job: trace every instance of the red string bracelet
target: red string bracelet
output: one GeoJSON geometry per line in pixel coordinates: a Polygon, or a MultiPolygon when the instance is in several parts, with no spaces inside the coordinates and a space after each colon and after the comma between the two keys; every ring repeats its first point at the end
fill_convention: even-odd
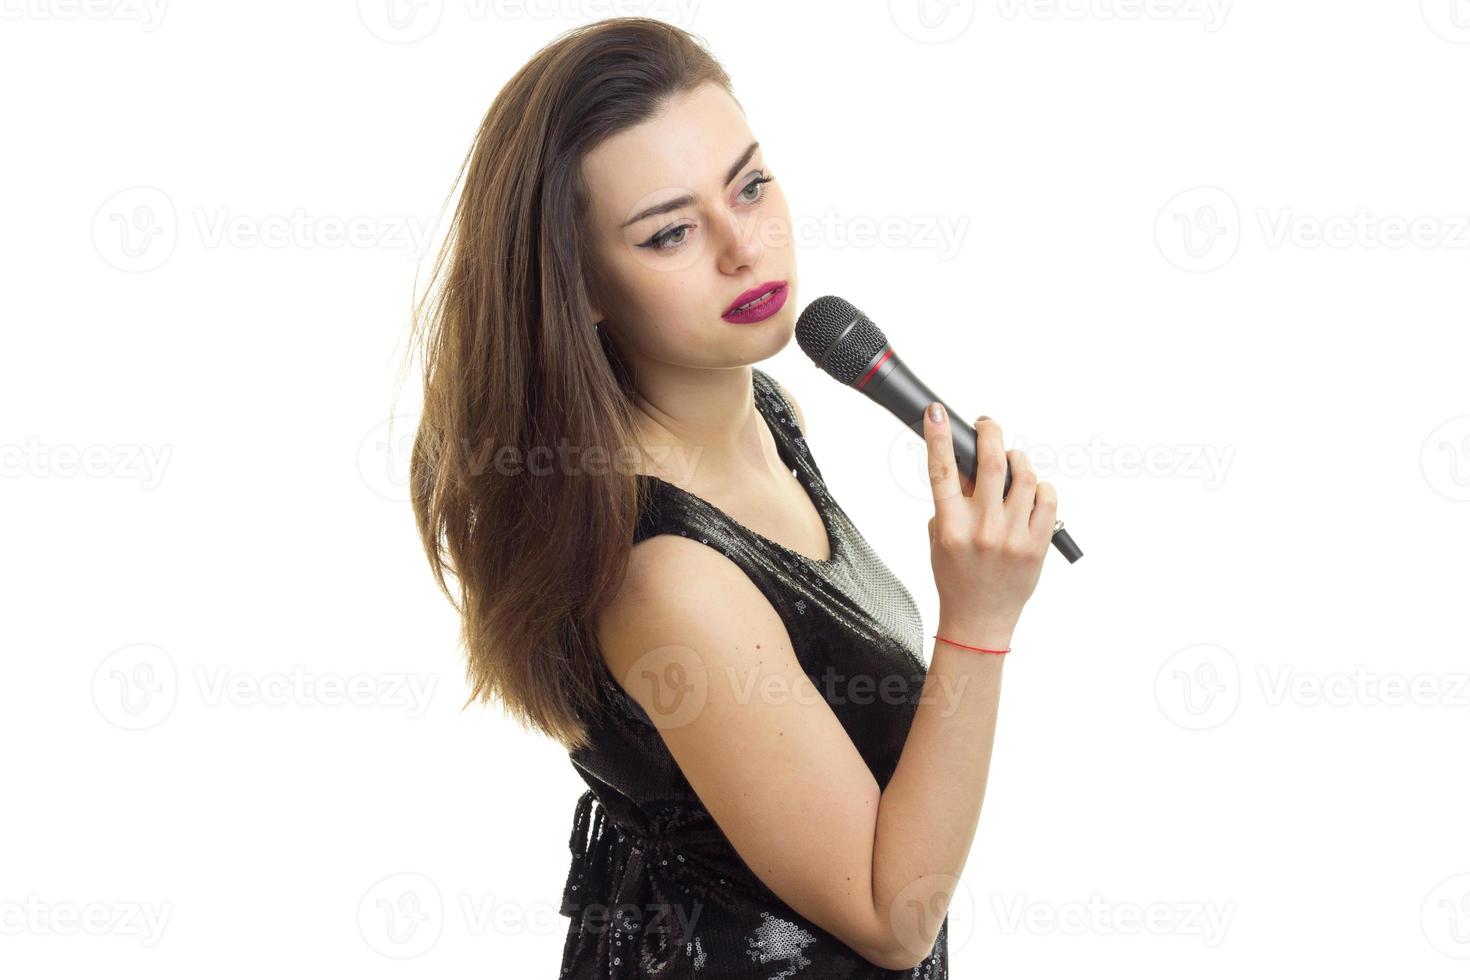
{"type": "Polygon", "coordinates": [[[981,652],[997,654],[1004,654],[1010,652],[1009,646],[1004,650],[993,650],[962,644],[957,642],[940,636],[936,633],[933,637],[942,641],[962,648],[981,652]]]}

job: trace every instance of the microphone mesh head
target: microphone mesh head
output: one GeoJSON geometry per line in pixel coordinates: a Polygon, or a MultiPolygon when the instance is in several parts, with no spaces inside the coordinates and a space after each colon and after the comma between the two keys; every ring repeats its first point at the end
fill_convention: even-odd
{"type": "Polygon", "coordinates": [[[836,296],[828,295],[813,300],[802,312],[795,327],[795,336],[800,348],[816,365],[842,384],[851,386],[857,382],[871,363],[889,343],[879,328],[852,304],[836,296]]]}

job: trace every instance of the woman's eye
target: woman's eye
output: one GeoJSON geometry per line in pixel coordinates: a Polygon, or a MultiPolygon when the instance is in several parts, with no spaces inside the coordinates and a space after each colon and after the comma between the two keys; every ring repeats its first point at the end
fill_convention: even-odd
{"type": "Polygon", "coordinates": [[[760,200],[764,195],[764,191],[760,190],[760,184],[768,184],[776,179],[771,176],[767,176],[761,175],[746,185],[740,194],[748,194],[753,187],[757,192],[756,197],[750,197],[744,198],[746,204],[750,204],[760,200]]]}
{"type": "MultiPolygon", "coordinates": [[[[656,234],[639,246],[644,248],[665,249],[675,248],[683,243],[694,226],[686,223],[656,234]]],[[[762,175],[754,179],[743,188],[738,196],[743,203],[755,203],[764,196],[759,186],[775,179],[771,176],[762,175]]]]}
{"type": "Polygon", "coordinates": [[[654,236],[645,244],[657,248],[669,248],[682,244],[692,226],[684,224],[660,233],[654,236]]]}

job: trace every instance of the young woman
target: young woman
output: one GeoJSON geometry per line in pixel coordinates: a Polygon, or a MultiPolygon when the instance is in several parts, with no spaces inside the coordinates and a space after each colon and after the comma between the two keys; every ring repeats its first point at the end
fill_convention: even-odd
{"type": "Polygon", "coordinates": [[[451,232],[417,322],[424,328],[425,407],[413,454],[414,511],[437,581],[456,575],[473,693],[561,742],[588,788],[575,811],[561,912],[570,917],[560,977],[755,978],[947,977],[947,909],[974,837],[986,784],[1005,649],[1047,553],[1057,500],[1020,451],[1005,452],[999,426],[981,418],[976,478],[958,473],[946,419],[925,417],[935,508],[928,530],[941,616],[927,668],[916,604],[827,491],[794,397],[758,367],[793,339],[797,283],[786,198],[721,66],[689,34],[652,19],[603,20],[566,33],[533,57],[494,100],[470,152],[451,232]],[[1014,484],[1001,499],[1008,461],[1014,484]]]}

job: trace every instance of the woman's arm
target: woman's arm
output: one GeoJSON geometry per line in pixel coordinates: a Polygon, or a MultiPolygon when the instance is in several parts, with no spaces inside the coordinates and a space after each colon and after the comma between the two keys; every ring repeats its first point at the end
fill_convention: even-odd
{"type": "MultiPolygon", "coordinates": [[[[930,953],[973,839],[988,770],[1002,657],[937,648],[911,732],[890,785],[881,795],[875,779],[836,716],[797,662],[784,623],[743,570],[712,548],[676,535],[658,535],[634,546],[623,590],[597,622],[602,654],[614,676],[653,719],[679,768],[745,863],[783,901],[874,964],[889,969],[909,969],[930,953]]],[[[696,910],[670,910],[688,917],[696,910]]]]}
{"type": "MultiPolygon", "coordinates": [[[[920,915],[919,909],[947,909],[970,850],[978,823],[988,778],[1005,656],[965,651],[936,641],[921,701],[897,767],[881,799],[874,844],[873,889],[875,908],[888,911],[899,931],[912,930],[905,941],[915,949],[931,949],[944,915],[920,915]],[[906,839],[917,828],[930,836],[923,850],[915,850],[906,839]],[[956,771],[966,774],[965,778],[953,778],[956,771]]],[[[939,636],[972,637],[964,642],[990,649],[1007,649],[1012,630],[1000,624],[984,627],[985,637],[969,624],[943,622],[938,629],[939,636]]],[[[805,419],[796,399],[778,383],[777,387],[792,406],[799,427],[805,435],[805,419]]]]}
{"type": "MultiPolygon", "coordinates": [[[[876,824],[873,867],[874,906],[887,917],[899,947],[912,955],[926,953],[935,941],[969,855],[980,816],[989,774],[1005,656],[964,650],[936,641],[919,705],[896,768],[883,793],[876,824]]],[[[1010,644],[1010,630],[963,633],[941,622],[939,636],[967,637],[961,642],[1002,651],[1010,644]]]]}

